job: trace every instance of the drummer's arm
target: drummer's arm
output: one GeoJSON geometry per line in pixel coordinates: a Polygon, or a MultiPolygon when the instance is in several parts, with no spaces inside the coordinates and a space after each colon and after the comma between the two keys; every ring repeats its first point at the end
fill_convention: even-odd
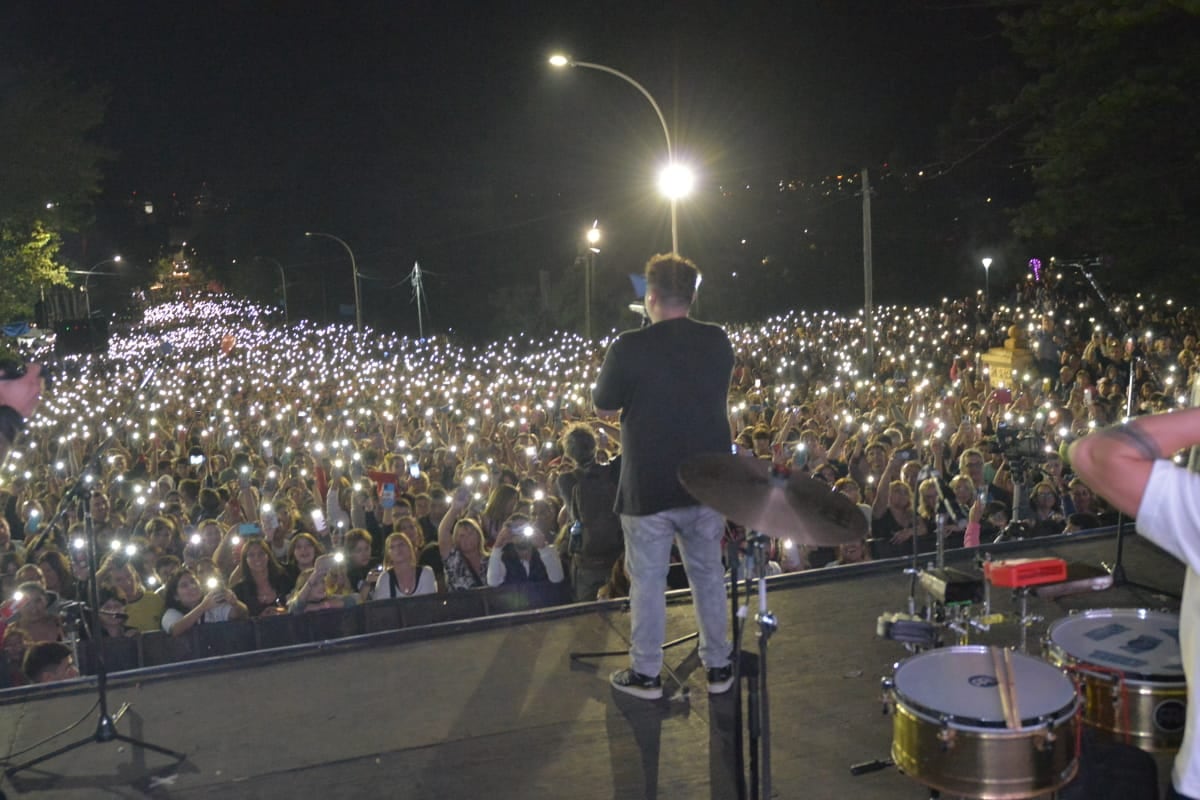
{"type": "Polygon", "coordinates": [[[1137,513],[1155,461],[1167,458],[1177,451],[1200,442],[1200,408],[1137,418],[1125,424],[1104,428],[1074,442],[1068,453],[1071,467],[1085,483],[1121,512],[1133,516],[1137,513]]]}

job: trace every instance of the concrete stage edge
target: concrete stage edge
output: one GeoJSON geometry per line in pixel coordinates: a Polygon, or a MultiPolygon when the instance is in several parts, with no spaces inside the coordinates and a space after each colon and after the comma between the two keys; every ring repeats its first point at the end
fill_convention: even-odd
{"type": "MultiPolygon", "coordinates": [[[[161,755],[113,743],[93,743],[5,781],[8,796],[69,798],[120,797],[196,798],[200,797],[613,798],[735,798],[732,749],[735,708],[731,695],[709,699],[693,642],[667,651],[667,692],[675,698],[650,703],[614,693],[606,682],[609,672],[625,665],[624,657],[573,660],[570,653],[625,649],[629,622],[622,605],[614,602],[484,619],[124,673],[110,680],[110,709],[128,701],[133,708],[117,725],[121,732],[187,754],[178,767],[161,755]],[[691,691],[685,698],[675,679],[691,691]]],[[[901,562],[878,563],[772,578],[768,604],[780,621],[769,655],[774,795],[783,798],[927,798],[929,791],[892,769],[852,778],[850,764],[889,756],[892,720],[881,715],[879,680],[908,654],[902,645],[875,637],[876,619],[883,612],[904,610],[909,586],[901,562]]],[[[94,733],[95,711],[73,730],[23,756],[13,755],[81,719],[95,703],[90,679],[47,691],[9,693],[0,706],[0,749],[12,763],[94,733]]],[[[1128,586],[1030,604],[1045,620],[1030,631],[1030,651],[1036,654],[1046,625],[1074,609],[1132,607],[1178,609],[1176,599],[1128,586]]],[[[1112,564],[1117,538],[1109,532],[989,547],[998,557],[1059,556],[1071,561],[1112,564]]],[[[1124,561],[1129,579],[1178,594],[1184,567],[1137,536],[1128,536],[1124,561]]],[[[694,631],[694,619],[685,595],[668,606],[668,640],[694,631]]],[[[972,643],[1015,644],[1016,628],[1002,624],[972,643]]],[[[996,591],[994,611],[1015,611],[1008,592],[996,591]]],[[[947,563],[967,569],[972,551],[953,552],[947,563]]]]}

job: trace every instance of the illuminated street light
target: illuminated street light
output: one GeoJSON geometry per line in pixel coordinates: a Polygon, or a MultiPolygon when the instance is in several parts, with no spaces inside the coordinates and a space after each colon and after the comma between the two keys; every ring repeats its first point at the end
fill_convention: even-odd
{"type": "Polygon", "coordinates": [[[584,265],[585,271],[585,335],[589,342],[592,338],[592,305],[595,256],[600,252],[598,246],[601,239],[601,231],[598,227],[598,220],[594,220],[593,224],[586,232],[585,237],[588,244],[584,265]]]}
{"type": "Polygon", "coordinates": [[[694,180],[690,169],[675,162],[673,141],[664,116],[658,104],[646,88],[630,76],[616,69],[601,64],[573,60],[564,54],[558,53],[549,56],[549,64],[557,68],[576,67],[597,70],[617,77],[636,88],[652,106],[662,127],[667,147],[667,165],[660,176],[659,185],[661,191],[667,196],[670,206],[672,241],[672,252],[679,253],[677,214],[677,201],[691,190],[694,180]]]}
{"type": "Polygon", "coordinates": [[[361,332],[362,325],[361,302],[359,284],[359,274],[357,270],[355,258],[351,249],[344,240],[338,237],[327,233],[313,232],[306,232],[305,237],[321,237],[331,239],[339,243],[347,252],[351,261],[354,287],[356,322],[356,331],[361,332]]]}
{"type": "Polygon", "coordinates": [[[116,275],[117,273],[97,271],[99,267],[109,263],[121,263],[122,259],[121,255],[115,255],[111,258],[102,260],[98,262],[87,270],[68,270],[73,274],[82,274],[86,276],[83,286],[83,290],[85,295],[86,311],[87,317],[91,317],[92,313],[90,303],[90,280],[92,276],[97,274],[104,275],[116,275]]]}
{"type": "Polygon", "coordinates": [[[692,192],[695,182],[695,175],[689,167],[680,163],[671,163],[660,172],[658,185],[661,193],[673,201],[676,199],[685,197],[692,192]]]}
{"type": "Polygon", "coordinates": [[[981,262],[985,270],[985,293],[984,295],[985,307],[990,299],[990,267],[993,262],[992,257],[983,257],[981,262]]]}

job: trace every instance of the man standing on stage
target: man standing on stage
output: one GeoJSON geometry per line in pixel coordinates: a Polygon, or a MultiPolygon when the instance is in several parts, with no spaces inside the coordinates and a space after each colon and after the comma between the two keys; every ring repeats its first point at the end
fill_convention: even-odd
{"type": "Polygon", "coordinates": [[[733,678],[727,634],[726,601],[721,545],[725,521],[720,513],[702,505],[683,488],[677,476],[680,465],[697,454],[729,452],[731,440],[727,417],[727,397],[734,362],[731,342],[722,327],[690,320],[688,313],[701,277],[695,264],[677,254],[659,254],[646,263],[645,307],[651,326],[621,334],[609,348],[593,392],[594,403],[602,417],[620,413],[622,456],[616,511],[620,514],[625,538],[626,569],[631,579],[631,668],[615,672],[609,681],[616,690],[646,699],[660,699],[666,610],[665,593],[671,546],[677,541],[690,584],[699,631],[699,654],[707,670],[708,692],[718,694],[731,689],[733,678]]]}
{"type": "MultiPolygon", "coordinates": [[[[1179,642],[1188,685],[1195,686],[1200,630],[1200,514],[1200,476],[1174,464],[1170,459],[1175,452],[1200,443],[1200,408],[1139,418],[1126,424],[1106,428],[1074,442],[1069,452],[1070,465],[1084,482],[1123,513],[1136,517],[1138,532],[1185,563],[1187,569],[1182,600],[1179,642]]],[[[1200,799],[1200,702],[1188,702],[1185,736],[1175,760],[1169,798],[1200,799]]]]}

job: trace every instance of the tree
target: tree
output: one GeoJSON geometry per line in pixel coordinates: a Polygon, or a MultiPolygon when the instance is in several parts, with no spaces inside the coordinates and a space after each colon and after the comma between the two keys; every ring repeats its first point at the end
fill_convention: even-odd
{"type": "Polygon", "coordinates": [[[1104,254],[1118,267],[1111,281],[1130,283],[1157,275],[1178,274],[1200,255],[1200,232],[1189,217],[1200,204],[1200,147],[1194,134],[1200,127],[1200,109],[1195,102],[1194,87],[1200,84],[1200,5],[1193,0],[1043,0],[1021,14],[1002,17],[1006,36],[1030,76],[1015,96],[993,108],[999,122],[1028,121],[1022,146],[1031,166],[1035,197],[1018,209],[1013,222],[1014,231],[1027,241],[1041,242],[1061,255],[1104,254]]]}
{"type": "Polygon", "coordinates": [[[7,69],[0,67],[0,194],[0,225],[27,226],[36,222],[50,220],[67,230],[77,230],[91,219],[91,201],[100,191],[102,163],[110,157],[109,151],[89,139],[89,134],[102,123],[107,103],[106,91],[98,88],[78,89],[59,72],[43,68],[7,69]]]}
{"type": "Polygon", "coordinates": [[[27,227],[7,226],[0,228],[0,273],[4,278],[0,283],[0,320],[5,321],[30,316],[43,288],[47,286],[69,284],[66,267],[55,261],[61,242],[60,237],[37,222],[27,227]]]}

